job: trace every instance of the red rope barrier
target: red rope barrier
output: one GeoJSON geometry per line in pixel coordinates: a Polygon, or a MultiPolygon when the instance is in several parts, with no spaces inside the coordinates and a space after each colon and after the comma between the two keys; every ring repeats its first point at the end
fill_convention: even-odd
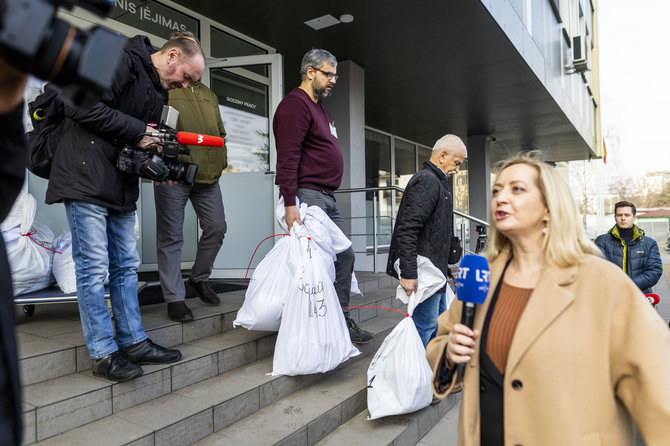
{"type": "Polygon", "coordinates": [[[58,254],[62,254],[62,253],[47,247],[41,244],[32,238],[32,235],[36,234],[36,231],[33,230],[32,232],[24,234],[21,234],[21,236],[23,236],[27,237],[36,244],[41,247],[49,251],[51,251],[58,254]]]}
{"type": "Polygon", "coordinates": [[[267,237],[260,242],[257,246],[252,255],[248,266],[246,271],[245,276],[243,283],[243,284],[246,282],[248,273],[252,262],[255,255],[258,249],[263,242],[271,238],[279,236],[290,236],[290,234],[276,234],[267,237]]]}

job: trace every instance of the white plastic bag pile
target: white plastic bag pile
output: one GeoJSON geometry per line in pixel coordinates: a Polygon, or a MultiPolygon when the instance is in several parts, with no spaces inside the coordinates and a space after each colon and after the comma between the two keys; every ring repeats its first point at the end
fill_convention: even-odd
{"type": "Polygon", "coordinates": [[[295,224],[291,229],[291,238],[298,241],[300,246],[299,259],[296,272],[291,283],[289,297],[284,307],[273,359],[273,375],[300,375],[326,372],[333,369],[346,360],[361,353],[351,343],[348,330],[334,286],[319,257],[324,254],[320,246],[313,240],[305,227],[295,224]]]}
{"type": "Polygon", "coordinates": [[[53,284],[52,270],[53,246],[54,236],[52,231],[47,227],[35,221],[36,203],[32,195],[22,192],[17,199],[7,217],[2,223],[1,227],[11,271],[14,294],[19,295],[47,288],[53,284]]]}
{"type": "Polygon", "coordinates": [[[68,294],[77,292],[75,267],[72,255],[72,241],[71,232],[67,232],[58,237],[54,242],[54,249],[58,252],[54,253],[52,271],[58,285],[62,292],[68,294]]]}
{"type": "MultiPolygon", "coordinates": [[[[427,361],[424,347],[414,323],[410,317],[405,317],[388,335],[375,355],[368,369],[368,389],[367,398],[370,420],[387,416],[413,412],[428,406],[431,402],[433,395],[431,382],[432,371],[427,361]]],[[[399,285],[396,297],[408,305],[408,314],[411,316],[417,305],[434,294],[446,283],[446,279],[440,270],[435,267],[430,260],[422,256],[417,256],[418,290],[408,298],[404,290],[399,285]]],[[[394,266],[400,277],[398,261],[394,266]]]]}
{"type": "MultiPolygon", "coordinates": [[[[294,237],[282,237],[258,264],[250,280],[243,305],[239,310],[233,325],[255,330],[279,331],[283,308],[291,292],[290,287],[297,270],[300,249],[300,245],[294,237]]],[[[319,250],[316,258],[326,270],[332,284],[335,278],[334,260],[337,254],[349,248],[351,243],[338,227],[330,219],[322,209],[297,202],[302,223],[319,250]]],[[[285,209],[282,197],[276,207],[276,218],[283,231],[289,233],[285,220],[285,209]]]]}

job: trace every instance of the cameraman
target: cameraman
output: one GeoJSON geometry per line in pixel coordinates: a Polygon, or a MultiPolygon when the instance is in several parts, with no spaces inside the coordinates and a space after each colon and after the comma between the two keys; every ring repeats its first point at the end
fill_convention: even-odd
{"type": "Polygon", "coordinates": [[[46,195],[46,203],[64,202],[69,226],[72,233],[72,249],[77,281],[77,295],[84,338],[93,363],[93,374],[121,382],[140,376],[143,372],[139,365],[172,363],[181,359],[181,352],[156,345],[148,338],[142,325],[137,294],[137,269],[139,262],[134,235],[136,201],[139,195],[138,177],[123,173],[116,168],[117,148],[124,142],[144,148],[156,143],[158,139],[142,134],[154,131],[147,123],[159,123],[163,106],[167,101],[167,89],[185,87],[201,78],[204,70],[204,56],[198,43],[190,39],[177,38],[168,40],[159,51],[154,53],[149,39],[143,35],[129,39],[110,89],[103,94],[99,103],[85,109],[66,103],[63,136],[55,152],[46,195]],[[104,283],[108,270],[111,303],[114,316],[113,322],[104,302],[105,292],[104,283]]]}
{"type": "MultiPolygon", "coordinates": [[[[0,160],[0,222],[6,218],[23,185],[26,158],[24,132],[22,121],[23,115],[23,93],[28,76],[6,64],[0,57],[0,160]]],[[[15,337],[15,316],[11,275],[5,249],[3,237],[0,235],[0,445],[21,445],[22,426],[21,413],[21,400],[17,353],[15,337]]]]}

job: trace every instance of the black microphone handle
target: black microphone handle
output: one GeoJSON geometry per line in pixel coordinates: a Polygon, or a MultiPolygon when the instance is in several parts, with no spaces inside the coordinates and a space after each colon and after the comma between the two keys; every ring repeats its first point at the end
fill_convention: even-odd
{"type": "MultiPolygon", "coordinates": [[[[462,309],[461,323],[471,329],[472,329],[474,321],[475,311],[475,304],[471,302],[464,302],[462,309]]],[[[457,376],[463,379],[465,372],[465,362],[457,365],[457,376]]]]}

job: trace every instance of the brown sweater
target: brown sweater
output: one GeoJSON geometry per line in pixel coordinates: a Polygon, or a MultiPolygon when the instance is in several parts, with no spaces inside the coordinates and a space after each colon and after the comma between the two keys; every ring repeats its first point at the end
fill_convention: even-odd
{"type": "Polygon", "coordinates": [[[486,347],[486,352],[500,372],[504,375],[509,351],[516,327],[529,299],[533,289],[520,288],[512,286],[503,282],[492,314],[487,336],[486,347]]]}

